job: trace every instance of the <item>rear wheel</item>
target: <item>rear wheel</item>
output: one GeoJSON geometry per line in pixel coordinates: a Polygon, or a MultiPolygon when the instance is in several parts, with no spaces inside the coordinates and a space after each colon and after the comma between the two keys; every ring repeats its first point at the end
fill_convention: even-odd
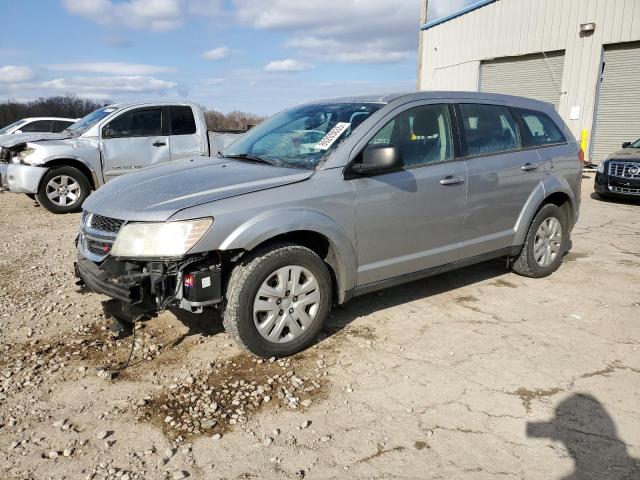
{"type": "Polygon", "coordinates": [[[90,185],[88,180],[84,174],[79,170],[73,167],[67,166],[61,166],[50,169],[43,177],[40,188],[36,195],[36,200],[40,205],[53,213],[60,214],[76,212],[80,210],[84,201],[90,193],[90,185]]]}
{"type": "Polygon", "coordinates": [[[529,228],[524,245],[512,268],[514,272],[527,277],[539,278],[547,276],[554,272],[560,267],[565,252],[569,244],[569,232],[566,218],[561,208],[553,204],[546,204],[538,211],[529,228]]]}
{"type": "Polygon", "coordinates": [[[227,302],[223,318],[226,330],[242,346],[260,357],[287,356],[299,352],[310,345],[322,328],[331,308],[332,284],[329,271],[325,263],[313,251],[298,245],[280,243],[252,254],[232,271],[227,289],[227,302]]]}

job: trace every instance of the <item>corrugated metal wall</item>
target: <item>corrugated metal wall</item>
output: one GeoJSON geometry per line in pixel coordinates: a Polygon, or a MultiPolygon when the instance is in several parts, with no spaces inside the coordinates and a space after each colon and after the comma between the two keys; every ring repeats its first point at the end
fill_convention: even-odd
{"type": "Polygon", "coordinates": [[[566,50],[559,112],[578,138],[583,127],[591,133],[603,45],[608,44],[640,40],[640,0],[499,0],[464,15],[433,27],[422,32],[423,37],[421,89],[455,90],[478,90],[480,61],[499,58],[560,50],[566,50]],[[580,23],[596,22],[596,29],[593,34],[584,36],[580,34],[580,23]],[[580,112],[578,120],[569,120],[572,107],[579,107],[580,112]]]}
{"type": "Polygon", "coordinates": [[[481,65],[479,90],[484,92],[499,93],[524,96],[553,104],[558,109],[562,91],[562,81],[564,65],[564,51],[560,51],[506,58],[497,60],[483,61],[481,65]]]}

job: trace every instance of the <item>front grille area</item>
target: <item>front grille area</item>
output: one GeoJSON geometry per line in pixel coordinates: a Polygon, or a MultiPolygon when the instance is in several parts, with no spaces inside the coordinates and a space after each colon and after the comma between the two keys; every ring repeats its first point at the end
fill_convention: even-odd
{"type": "Polygon", "coordinates": [[[631,162],[613,161],[609,161],[609,176],[631,179],[640,179],[640,162],[631,162]]]}
{"type": "Polygon", "coordinates": [[[9,163],[10,159],[10,153],[8,148],[4,147],[0,147],[0,163],[9,163]]]}
{"type": "Polygon", "coordinates": [[[108,233],[117,234],[124,222],[123,220],[115,219],[102,216],[94,214],[91,214],[89,218],[90,218],[89,227],[95,230],[108,233]]]}
{"type": "Polygon", "coordinates": [[[631,188],[615,186],[609,186],[609,190],[612,192],[617,193],[627,194],[634,195],[640,195],[640,188],[631,188]]]}

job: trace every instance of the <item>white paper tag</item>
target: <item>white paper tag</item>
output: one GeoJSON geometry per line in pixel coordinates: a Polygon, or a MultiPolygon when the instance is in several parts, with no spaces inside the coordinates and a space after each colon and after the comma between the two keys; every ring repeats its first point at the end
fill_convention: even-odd
{"type": "Polygon", "coordinates": [[[201,280],[201,284],[202,288],[206,288],[211,286],[211,281],[210,277],[206,277],[201,280]]]}
{"type": "Polygon", "coordinates": [[[327,150],[347,129],[351,124],[347,122],[338,122],[315,146],[315,148],[321,150],[327,150]]]}

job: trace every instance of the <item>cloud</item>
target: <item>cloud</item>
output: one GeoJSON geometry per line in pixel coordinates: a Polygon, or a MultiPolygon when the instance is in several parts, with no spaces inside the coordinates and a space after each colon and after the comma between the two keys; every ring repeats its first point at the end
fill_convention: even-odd
{"type": "Polygon", "coordinates": [[[284,60],[274,61],[270,62],[264,66],[264,71],[269,72],[298,72],[307,70],[313,67],[310,64],[289,58],[284,60]]]}
{"type": "Polygon", "coordinates": [[[307,58],[348,63],[381,63],[396,62],[416,56],[420,7],[421,0],[405,0],[401,2],[394,0],[325,0],[321,2],[292,0],[234,0],[237,18],[241,22],[257,29],[284,32],[290,35],[285,42],[285,46],[296,50],[307,58]]]}
{"type": "Polygon", "coordinates": [[[184,18],[183,11],[185,2],[181,0],[133,0],[118,2],[110,0],[63,0],[63,4],[69,13],[87,18],[99,24],[120,26],[133,29],[146,29],[154,31],[167,31],[176,29],[182,26],[184,18]]]}
{"type": "Polygon", "coordinates": [[[219,61],[229,57],[231,52],[230,48],[226,46],[216,48],[203,52],[201,55],[202,58],[207,60],[214,61],[219,61]]]}
{"type": "Polygon", "coordinates": [[[463,9],[474,2],[476,0],[430,0],[428,5],[427,20],[430,21],[435,20],[459,11],[463,9]]]}
{"type": "Polygon", "coordinates": [[[30,80],[34,77],[34,73],[32,69],[28,67],[11,65],[0,66],[0,83],[14,83],[25,82],[30,80]]]}
{"type": "Polygon", "coordinates": [[[113,76],[109,77],[81,77],[59,78],[46,81],[39,84],[40,88],[50,89],[59,92],[87,93],[91,92],[104,93],[104,92],[117,93],[165,92],[176,87],[176,83],[158,79],[148,76],[113,76]]]}
{"type": "Polygon", "coordinates": [[[119,62],[90,62],[88,63],[74,63],[52,64],[47,66],[48,69],[56,71],[81,72],[92,73],[98,73],[116,75],[147,75],[161,73],[173,72],[177,69],[173,67],[158,66],[145,64],[139,64],[119,62]]]}

